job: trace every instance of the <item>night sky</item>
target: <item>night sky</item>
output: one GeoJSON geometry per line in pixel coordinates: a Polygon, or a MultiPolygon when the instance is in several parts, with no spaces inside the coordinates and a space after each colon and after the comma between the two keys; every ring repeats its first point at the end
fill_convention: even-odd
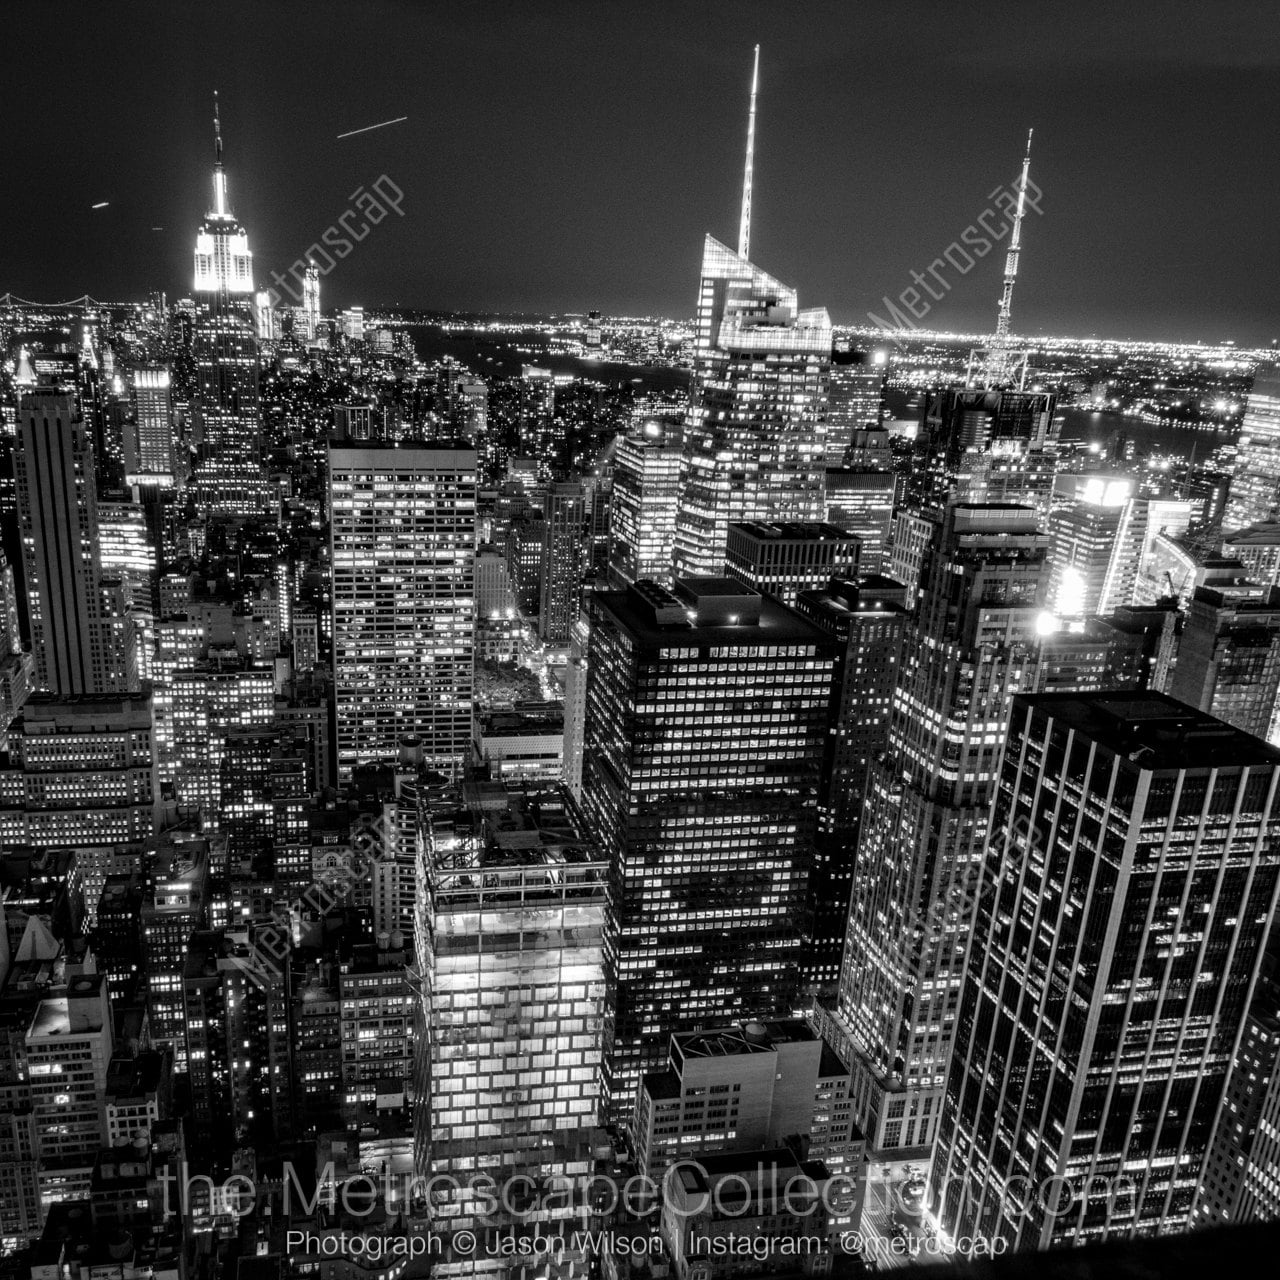
{"type": "MultiPolygon", "coordinates": [[[[194,233],[209,203],[213,88],[220,90],[232,206],[248,230],[260,282],[291,263],[349,208],[349,194],[385,174],[404,192],[404,218],[388,217],[323,281],[323,302],[469,310],[692,314],[703,233],[735,242],[752,44],[763,45],[752,247],[755,262],[800,289],[801,305],[826,305],[838,321],[859,322],[910,285],[988,207],[988,192],[1016,179],[1027,127],[1035,126],[1032,177],[1043,192],[1042,215],[1028,217],[1012,325],[1016,332],[1268,343],[1280,330],[1280,3],[791,3],[388,2],[210,3],[6,4],[3,9],[4,114],[0,115],[0,290],[47,301],[88,293],[109,300],[188,292],[194,233]],[[336,134],[399,115],[408,122],[338,142],[336,134]]],[[[953,284],[922,323],[972,332],[994,325],[1003,254],[994,251],[953,284]]]]}

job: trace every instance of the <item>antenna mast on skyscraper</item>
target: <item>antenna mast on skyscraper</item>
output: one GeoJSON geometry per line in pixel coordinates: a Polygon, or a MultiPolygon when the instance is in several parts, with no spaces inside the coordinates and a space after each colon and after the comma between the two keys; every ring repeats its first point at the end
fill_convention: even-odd
{"type": "Polygon", "coordinates": [[[225,174],[223,168],[223,151],[220,124],[220,115],[218,93],[215,89],[214,96],[215,167],[214,174],[214,214],[224,217],[227,213],[225,174]]]}
{"type": "MultiPolygon", "coordinates": [[[[1012,299],[1019,261],[1021,233],[1029,175],[1030,153],[1033,129],[1029,129],[1025,154],[1019,184],[1017,204],[1006,261],[1002,295],[1000,301],[996,330],[987,358],[987,379],[989,385],[999,385],[1011,374],[1008,350],[1012,299]]],[[[1025,360],[1022,370],[1025,377],[1025,360]]]]}
{"type": "Polygon", "coordinates": [[[744,259],[749,257],[752,178],[755,126],[760,46],[756,44],[754,54],[754,62],[749,112],[743,189],[738,247],[738,255],[744,259]]]}

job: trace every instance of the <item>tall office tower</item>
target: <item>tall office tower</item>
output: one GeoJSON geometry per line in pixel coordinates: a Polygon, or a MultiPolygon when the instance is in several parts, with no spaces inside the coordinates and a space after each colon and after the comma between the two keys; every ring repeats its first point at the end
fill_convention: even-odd
{"type": "MultiPolygon", "coordinates": [[[[1084,486],[1073,500],[1056,507],[1049,517],[1048,527],[1052,542],[1051,556],[1053,569],[1050,596],[1053,612],[1061,618],[1076,619],[1099,614],[1107,597],[1121,546],[1120,532],[1130,505],[1131,484],[1128,480],[1105,481],[1096,478],[1084,486]]],[[[1128,605],[1130,599],[1116,602],[1128,605]]]]}
{"type": "Polygon", "coordinates": [[[697,312],[694,393],[686,425],[675,542],[675,571],[682,575],[722,575],[728,524],[737,521],[821,520],[824,513],[825,428],[821,419],[830,366],[831,326],[826,309],[798,310],[796,293],[708,235],[705,242],[697,312]]]}
{"type": "Polygon", "coordinates": [[[879,427],[883,417],[887,354],[883,349],[871,352],[857,350],[846,345],[836,345],[832,353],[829,388],[825,407],[827,467],[840,467],[846,464],[857,432],[879,427]]]}
{"type": "Polygon", "coordinates": [[[32,1111],[39,1145],[39,1193],[43,1212],[55,1201],[87,1198],[94,1162],[107,1137],[104,1100],[107,1073],[114,1046],[113,1020],[105,975],[85,973],[70,977],[63,988],[51,990],[40,1002],[26,1035],[25,1045],[32,1111]]]}
{"type": "Polygon", "coordinates": [[[570,630],[570,642],[565,674],[562,765],[562,781],[577,804],[582,804],[582,762],[586,707],[587,663],[590,629],[588,617],[584,610],[570,630]]]}
{"type": "Polygon", "coordinates": [[[1260,977],[1226,1079],[1224,1095],[1191,1214],[1191,1225],[1196,1228],[1226,1224],[1276,1220],[1280,1213],[1280,1184],[1275,1173],[1280,1164],[1280,987],[1276,982],[1274,942],[1270,944],[1271,953],[1260,977]]]}
{"type": "Polygon", "coordinates": [[[862,817],[836,1015],[860,1074],[855,1111],[877,1160],[926,1159],[934,1136],[951,1045],[967,927],[960,915],[938,907],[964,886],[987,841],[989,812],[1011,695],[1034,685],[1039,629],[1047,586],[1047,537],[1037,532],[1035,514],[1026,507],[953,505],[925,557],[919,618],[906,630],[890,720],[888,753],[872,763],[862,817]]]}
{"type": "Polygon", "coordinates": [[[175,482],[174,413],[171,395],[172,377],[168,366],[141,366],[132,372],[133,420],[126,425],[124,440],[124,467],[126,483],[170,486],[175,482]]]}
{"type": "MultiPolygon", "coordinates": [[[[594,1172],[592,1131],[600,1122],[600,1068],[606,1005],[604,942],[607,863],[585,834],[582,815],[561,787],[509,789],[483,783],[481,791],[466,787],[459,804],[437,803],[421,852],[418,940],[425,1047],[416,1056],[415,1171],[455,1179],[460,1188],[434,1210],[449,1228],[476,1227],[483,1212],[482,1178],[513,1190],[525,1181],[564,1187],[594,1172]]],[[[558,1235],[582,1212],[573,1195],[544,1198],[528,1219],[541,1234],[558,1235]]],[[[445,1259],[446,1275],[474,1273],[474,1259],[445,1259]]]]}
{"type": "Polygon", "coordinates": [[[1277,698],[1280,693],[1280,587],[1268,587],[1261,596],[1244,597],[1236,593],[1198,586],[1192,596],[1178,649],[1177,661],[1168,690],[1173,697],[1259,738],[1268,739],[1277,723],[1277,698]]]}
{"type": "Polygon", "coordinates": [[[0,551],[0,750],[5,749],[8,728],[22,709],[35,687],[35,660],[32,654],[23,650],[18,616],[17,593],[12,569],[0,551]]]}
{"type": "Polygon", "coordinates": [[[505,548],[508,570],[519,611],[526,616],[536,617],[542,599],[543,547],[546,537],[545,522],[540,512],[527,512],[513,518],[505,540],[505,548]]]}
{"type": "Polygon", "coordinates": [[[198,510],[205,514],[235,516],[251,515],[271,511],[277,499],[263,471],[257,343],[249,323],[233,310],[212,312],[198,320],[193,344],[197,384],[193,415],[200,440],[200,458],[191,479],[198,510]]]}
{"type": "Polygon", "coordinates": [[[309,260],[302,284],[303,299],[299,317],[301,321],[301,336],[307,343],[317,339],[320,320],[320,273],[315,263],[309,260]]]}
{"type": "Polygon", "coordinates": [[[196,376],[195,421],[200,440],[200,458],[192,479],[197,508],[204,514],[247,515],[271,510],[274,498],[262,468],[258,346],[250,311],[254,292],[251,256],[245,231],[229,209],[220,128],[215,103],[215,163],[213,177],[213,203],[198,233],[194,259],[194,293],[199,309],[192,342],[196,376]]]}
{"type": "Polygon", "coordinates": [[[551,484],[544,503],[541,585],[538,618],[538,636],[548,645],[567,645],[571,626],[579,615],[584,560],[583,549],[586,512],[582,485],[576,481],[551,484]]]}
{"type": "Polygon", "coordinates": [[[1037,1248],[1185,1231],[1262,961],[1265,937],[1280,894],[1280,751],[1164,695],[1040,695],[1015,699],[993,812],[990,847],[965,888],[962,910],[972,928],[933,1177],[936,1206],[946,1231],[1037,1248]]]}
{"type": "Polygon", "coordinates": [[[582,784],[584,809],[610,865],[608,960],[615,1004],[604,1072],[610,1115],[622,1124],[634,1105],[641,1075],[663,1066],[669,1034],[738,1018],[773,1018],[789,1014],[798,999],[805,900],[813,860],[819,784],[836,642],[786,607],[729,579],[678,579],[673,591],[643,580],[620,593],[595,593],[591,598],[582,784]]]}
{"type": "Polygon", "coordinates": [[[667,1168],[679,1160],[701,1160],[705,1155],[779,1148],[798,1136],[805,1145],[807,1159],[820,1160],[834,1173],[860,1175],[864,1145],[847,1106],[852,1082],[850,1070],[833,1048],[804,1021],[796,1019],[768,1023],[752,1022],[672,1035],[666,1069],[644,1076],[631,1126],[632,1146],[638,1171],[660,1183],[667,1168]]]}
{"type": "Polygon", "coordinates": [[[1238,530],[1280,516],[1280,366],[1267,362],[1256,370],[1241,426],[1236,463],[1231,482],[1223,525],[1230,530],[1238,530]]]}
{"type": "Polygon", "coordinates": [[[601,320],[601,312],[592,309],[588,314],[584,328],[584,345],[589,351],[598,353],[602,345],[601,320]]]}
{"type": "Polygon", "coordinates": [[[349,447],[329,445],[329,500],[333,578],[332,625],[339,779],[348,779],[355,764],[396,759],[403,739],[418,738],[428,767],[455,773],[467,764],[472,726],[477,459],[474,451],[432,448],[419,445],[349,447]]]}
{"type": "Polygon", "coordinates": [[[849,467],[826,470],[825,520],[856,535],[861,542],[860,571],[869,574],[890,574],[890,547],[897,476],[892,471],[849,467]]]}
{"type": "Polygon", "coordinates": [[[678,425],[653,419],[640,429],[617,439],[614,454],[614,470],[609,526],[608,572],[611,582],[619,589],[641,579],[670,583],[683,450],[683,432],[678,425]]]}
{"type": "Polygon", "coordinates": [[[906,500],[911,509],[922,512],[939,508],[950,499],[975,503],[1015,503],[1033,506],[1042,518],[1048,514],[1056,472],[1057,425],[1054,419],[1057,398],[1052,394],[1001,387],[948,387],[931,395],[927,401],[913,465],[906,486],[906,500]]]}
{"type": "Polygon", "coordinates": [[[111,664],[97,555],[99,534],[92,445],[74,400],[67,396],[34,394],[22,397],[19,413],[19,448],[14,457],[23,567],[38,688],[65,696],[108,692],[121,683],[111,664]]]}
{"type": "Polygon", "coordinates": [[[832,578],[853,579],[858,576],[861,544],[856,536],[832,525],[820,522],[767,524],[756,522],[730,523],[727,533],[725,563],[726,575],[762,593],[775,596],[787,605],[794,605],[799,592],[819,589],[832,578]]]}
{"type": "Polygon", "coordinates": [[[803,975],[807,984],[825,993],[838,979],[847,926],[860,821],[872,761],[888,747],[889,721],[908,616],[907,592],[903,585],[876,575],[854,582],[834,580],[819,589],[799,593],[795,610],[839,641],[819,797],[819,832],[808,898],[809,939],[805,949],[803,975]]]}
{"type": "Polygon", "coordinates": [[[21,814],[21,838],[12,841],[38,854],[54,850],[74,850],[84,893],[89,928],[93,926],[98,902],[117,847],[140,844],[153,834],[155,795],[150,696],[146,694],[83,696],[66,700],[39,694],[32,696],[11,728],[9,769],[1,771],[11,819],[21,814]]]}

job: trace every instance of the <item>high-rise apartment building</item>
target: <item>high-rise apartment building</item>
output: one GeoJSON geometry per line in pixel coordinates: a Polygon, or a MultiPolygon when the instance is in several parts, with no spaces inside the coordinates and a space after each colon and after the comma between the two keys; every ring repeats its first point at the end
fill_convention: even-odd
{"type": "Polygon", "coordinates": [[[1015,698],[985,855],[968,883],[961,909],[972,926],[933,1176],[935,1204],[945,1230],[1034,1249],[1187,1229],[1280,893],[1280,751],[1163,694],[1042,695],[1015,698]]]}
{"type": "Polygon", "coordinates": [[[417,738],[429,766],[449,773],[467,764],[472,728],[473,650],[475,629],[473,563],[476,545],[476,454],[472,451],[405,445],[331,446],[329,452],[329,499],[334,586],[332,617],[339,778],[346,779],[356,764],[396,758],[403,739],[417,738]]]}
{"type": "Polygon", "coordinates": [[[604,1077],[611,1114],[621,1123],[631,1111],[641,1075],[662,1066],[670,1033],[737,1019],[786,1017],[798,999],[805,903],[816,835],[818,790],[836,645],[833,639],[783,605],[728,579],[677,579],[674,591],[646,582],[591,597],[582,783],[584,809],[610,866],[608,961],[615,999],[604,1077]]]}
{"type": "Polygon", "coordinates": [[[1280,516],[1280,368],[1273,364],[1264,364],[1256,371],[1241,426],[1236,462],[1223,523],[1228,530],[1237,530],[1280,516]]]}
{"type": "Polygon", "coordinates": [[[949,508],[924,559],[922,599],[917,617],[905,632],[889,727],[888,751],[872,763],[861,818],[848,929],[836,1013],[858,1076],[854,1108],[874,1156],[883,1161],[926,1159],[933,1140],[951,1048],[966,933],[964,918],[946,907],[982,856],[1011,695],[1034,685],[1048,571],[1047,544],[1029,507],[956,505],[949,508]]]}
{"type": "Polygon", "coordinates": [[[697,310],[694,393],[685,429],[682,480],[676,527],[676,571],[682,575],[722,575],[728,525],[735,521],[822,520],[827,436],[822,417],[830,365],[832,330],[826,309],[799,310],[796,293],[708,235],[705,243],[697,310]]]}

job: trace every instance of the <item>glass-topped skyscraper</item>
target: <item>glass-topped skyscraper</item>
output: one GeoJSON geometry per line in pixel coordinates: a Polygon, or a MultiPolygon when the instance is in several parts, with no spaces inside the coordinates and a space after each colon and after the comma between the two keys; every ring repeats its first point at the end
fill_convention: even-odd
{"type": "Polygon", "coordinates": [[[675,529],[675,571],[686,576],[723,574],[727,526],[734,521],[823,520],[826,427],[823,419],[832,348],[831,322],[825,309],[799,310],[795,290],[785,286],[710,236],[706,238],[698,299],[694,394],[685,430],[681,493],[675,529]]]}

